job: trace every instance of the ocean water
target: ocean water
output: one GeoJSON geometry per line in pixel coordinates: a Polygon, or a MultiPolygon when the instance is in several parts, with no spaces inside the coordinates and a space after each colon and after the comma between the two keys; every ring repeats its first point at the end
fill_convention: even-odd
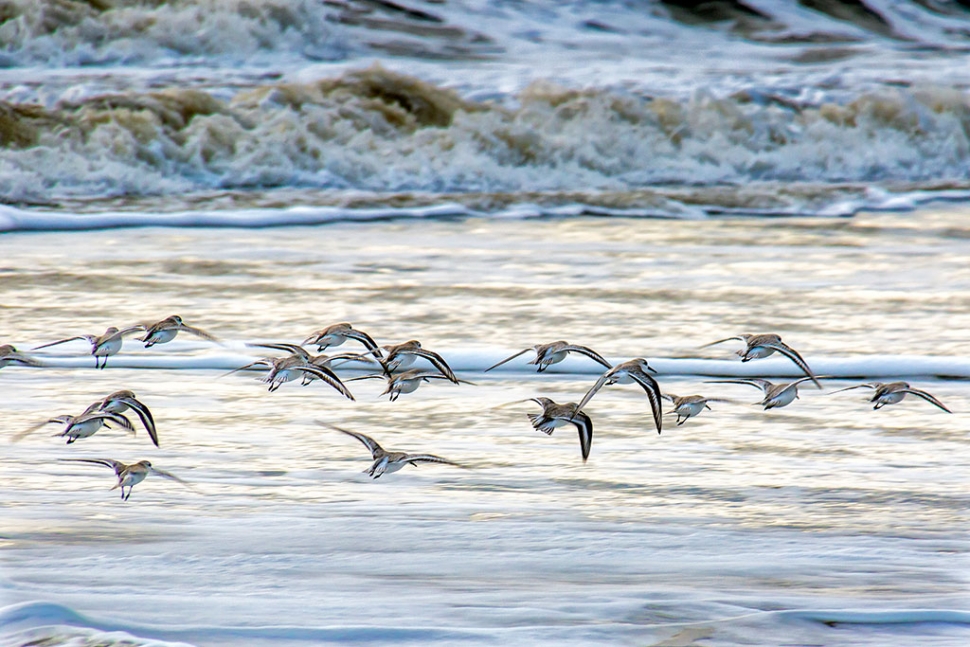
{"type": "MultiPolygon", "coordinates": [[[[178,314],[219,341],[186,336],[146,349],[131,336],[100,372],[82,339],[30,353],[45,366],[0,368],[0,645],[300,645],[304,644],[965,645],[970,641],[970,435],[970,204],[970,12],[957,2],[716,2],[692,11],[675,2],[214,2],[9,2],[0,9],[0,338],[26,352],[42,344],[178,314]],[[349,382],[355,402],[319,382],[268,392],[257,371],[228,372],[274,352],[249,343],[302,341],[316,329],[349,320],[384,345],[417,338],[471,384],[436,381],[389,403],[379,380],[349,382]],[[594,384],[603,367],[578,356],[536,374],[529,352],[490,373],[483,370],[516,351],[559,339],[590,346],[613,362],[646,356],[664,392],[725,399],[679,427],[670,414],[658,436],[644,394],[636,385],[605,386],[585,408],[595,426],[591,455],[584,464],[572,426],[546,437],[528,424],[537,395],[574,403],[594,384]],[[712,341],[751,332],[778,332],[823,376],[823,390],[804,383],[790,406],[765,412],[753,387],[717,381],[732,377],[797,378],[801,372],[783,357],[741,363],[738,342],[706,347],[712,341]],[[154,414],[161,444],[111,428],[66,446],[55,424],[22,434],[52,416],[74,413],[118,389],[132,389],[154,414]],[[369,434],[386,448],[441,455],[459,465],[426,464],[370,480],[367,449],[327,425],[369,434]],[[150,476],[121,502],[111,470],[75,458],[147,459],[188,484],[150,476]],[[868,389],[831,392],[865,382],[904,380],[939,397],[952,414],[916,397],[873,411],[868,389]]],[[[357,363],[337,368],[347,379],[364,373],[357,363]]]]}

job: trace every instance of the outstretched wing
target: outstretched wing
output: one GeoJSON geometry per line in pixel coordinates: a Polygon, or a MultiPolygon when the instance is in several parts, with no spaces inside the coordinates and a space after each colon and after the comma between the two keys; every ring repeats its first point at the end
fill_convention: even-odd
{"type": "Polygon", "coordinates": [[[86,335],[80,335],[69,338],[64,339],[49,343],[34,347],[32,350],[36,350],[45,348],[65,343],[76,340],[86,340],[90,343],[94,336],[86,335]]]}
{"type": "Polygon", "coordinates": [[[178,326],[178,330],[186,332],[206,340],[216,342],[220,341],[215,336],[201,329],[183,323],[178,326]]]}
{"type": "Polygon", "coordinates": [[[651,405],[654,421],[659,435],[662,430],[662,419],[663,413],[661,399],[661,392],[658,384],[654,378],[644,372],[637,371],[630,373],[630,377],[643,388],[651,405]]]}
{"type": "Polygon", "coordinates": [[[603,357],[588,347],[569,344],[562,348],[563,351],[574,352],[584,355],[594,360],[608,369],[612,368],[612,365],[603,357]]]}
{"type": "Polygon", "coordinates": [[[219,376],[220,377],[224,377],[244,370],[258,366],[262,366],[270,369],[273,365],[272,359],[266,358],[262,359],[258,360],[251,363],[230,371],[219,376]]]}
{"type": "Polygon", "coordinates": [[[706,344],[702,345],[701,348],[704,348],[716,345],[730,341],[741,341],[746,342],[750,335],[738,335],[736,336],[730,337],[706,344]]]}
{"type": "Polygon", "coordinates": [[[823,388],[815,375],[800,354],[790,347],[781,341],[776,342],[767,342],[762,344],[763,347],[771,348],[787,357],[791,360],[811,379],[818,389],[823,388]]]}
{"type": "Polygon", "coordinates": [[[593,433],[593,427],[591,419],[586,413],[579,411],[571,418],[570,422],[576,426],[578,431],[583,461],[584,463],[587,461],[591,448],[593,433]]]}
{"type": "Polygon", "coordinates": [[[119,461],[103,458],[92,459],[88,458],[68,458],[64,459],[58,459],[65,462],[81,462],[101,465],[112,468],[117,476],[118,475],[127,468],[127,465],[119,461]]]}
{"type": "Polygon", "coordinates": [[[308,365],[297,367],[296,369],[314,376],[325,382],[353,402],[355,398],[346,386],[332,370],[323,366],[308,365]]]}
{"type": "Polygon", "coordinates": [[[492,370],[512,360],[533,349],[531,348],[527,348],[514,354],[506,358],[484,370],[483,372],[487,372],[492,370]]]}
{"type": "Polygon", "coordinates": [[[607,382],[609,378],[609,371],[598,379],[594,386],[590,388],[583,398],[575,408],[574,411],[577,412],[581,411],[585,406],[607,382]]]}
{"type": "Polygon", "coordinates": [[[138,415],[142,423],[145,427],[154,445],[159,448],[156,426],[152,414],[146,405],[135,398],[126,398],[120,399],[126,404],[138,415]]]}
{"type": "Polygon", "coordinates": [[[436,368],[451,381],[457,384],[459,379],[454,375],[452,370],[440,355],[432,351],[418,348],[408,351],[413,354],[426,359],[436,368]]]}
{"type": "Polygon", "coordinates": [[[760,389],[766,394],[775,385],[767,380],[760,378],[739,378],[735,379],[727,379],[711,381],[706,381],[706,383],[720,384],[727,383],[739,384],[753,386],[760,389]]]}
{"type": "Polygon", "coordinates": [[[826,395],[829,395],[840,392],[861,388],[868,388],[872,389],[877,388],[882,385],[880,383],[866,383],[848,387],[847,387],[833,391],[826,395]]]}
{"type": "Polygon", "coordinates": [[[387,377],[384,373],[378,373],[374,374],[369,374],[347,378],[342,381],[346,382],[357,381],[361,380],[372,379],[387,379],[388,375],[387,377]]]}
{"type": "Polygon", "coordinates": [[[85,415],[96,418],[100,418],[104,421],[108,421],[113,422],[119,425],[123,428],[135,434],[135,428],[128,418],[121,414],[109,412],[99,411],[94,413],[85,415]]]}
{"type": "Polygon", "coordinates": [[[182,479],[167,471],[152,467],[148,469],[151,473],[164,478],[175,481],[186,486],[191,488],[193,486],[182,479]]]}
{"type": "Polygon", "coordinates": [[[55,423],[59,423],[66,424],[73,417],[68,415],[62,415],[36,424],[18,433],[11,438],[10,442],[14,443],[18,442],[30,434],[42,428],[48,424],[55,423]]]}
{"type": "Polygon", "coordinates": [[[353,339],[361,343],[378,359],[382,358],[382,351],[373,339],[366,333],[351,327],[350,329],[344,332],[344,336],[350,339],[353,339]]]}
{"type": "Polygon", "coordinates": [[[364,434],[357,432],[353,432],[331,424],[317,420],[317,424],[330,428],[357,439],[360,442],[371,452],[372,456],[375,460],[385,453],[382,447],[372,438],[364,434]]]}
{"type": "Polygon", "coordinates": [[[900,392],[908,393],[919,397],[927,401],[941,409],[949,413],[953,413],[936,398],[926,391],[910,387],[905,389],[900,389],[900,392]]]}
{"type": "Polygon", "coordinates": [[[440,463],[458,466],[459,464],[444,458],[429,454],[408,454],[405,460],[411,464],[422,463],[440,463]]]}
{"type": "Polygon", "coordinates": [[[259,347],[285,351],[297,356],[307,362],[311,361],[312,357],[308,351],[299,345],[287,343],[247,343],[247,347],[259,347]]]}

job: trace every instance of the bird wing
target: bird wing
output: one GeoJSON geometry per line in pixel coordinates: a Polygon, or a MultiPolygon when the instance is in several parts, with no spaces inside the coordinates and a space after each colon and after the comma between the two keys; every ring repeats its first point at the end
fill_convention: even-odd
{"type": "Polygon", "coordinates": [[[107,421],[115,422],[123,428],[135,434],[135,430],[134,426],[128,418],[121,414],[103,411],[99,411],[91,414],[86,414],[91,417],[100,418],[107,421]]]}
{"type": "Polygon", "coordinates": [[[574,415],[570,421],[575,425],[578,431],[583,461],[585,464],[590,453],[593,433],[593,427],[591,419],[586,413],[579,411],[574,415]]]}
{"type": "Polygon", "coordinates": [[[483,372],[487,372],[492,370],[512,360],[533,349],[531,348],[527,348],[514,354],[506,358],[484,370],[483,372]]]}
{"type": "Polygon", "coordinates": [[[829,395],[840,392],[861,388],[877,388],[881,383],[865,383],[848,387],[847,387],[833,391],[826,395],[829,395]]]}
{"type": "Polygon", "coordinates": [[[609,378],[609,371],[601,376],[597,381],[584,396],[574,410],[576,412],[580,412],[584,407],[596,394],[605,384],[609,378]]]}
{"type": "Polygon", "coordinates": [[[436,368],[451,381],[457,384],[459,379],[454,375],[452,370],[441,356],[435,352],[423,349],[414,349],[409,352],[426,359],[436,368]]]}
{"type": "Polygon", "coordinates": [[[731,337],[706,344],[702,345],[701,348],[704,348],[735,340],[740,341],[746,341],[750,335],[739,335],[731,337]]]}
{"type": "Polygon", "coordinates": [[[420,463],[440,463],[454,465],[459,465],[456,463],[444,458],[429,454],[407,454],[405,460],[411,464],[420,463]]]}
{"type": "Polygon", "coordinates": [[[159,448],[156,426],[152,414],[146,405],[135,398],[123,398],[122,401],[130,407],[139,417],[142,423],[145,427],[154,445],[159,448]]]}
{"type": "Polygon", "coordinates": [[[668,401],[672,403],[675,403],[678,397],[674,394],[667,392],[669,393],[663,393],[661,394],[661,398],[668,401]]]}
{"type": "Polygon", "coordinates": [[[354,401],[355,399],[353,395],[336,374],[330,369],[323,366],[308,365],[306,366],[294,367],[298,370],[315,376],[328,384],[350,400],[354,401]]]}
{"type": "Polygon", "coordinates": [[[376,374],[369,374],[347,378],[342,381],[346,382],[357,381],[362,380],[380,378],[378,379],[385,379],[388,377],[382,373],[378,373],[376,374]]]}
{"type": "Polygon", "coordinates": [[[382,447],[372,438],[364,434],[357,432],[353,432],[318,420],[317,423],[333,429],[355,438],[365,446],[371,453],[373,458],[376,460],[385,453],[382,447]]]}
{"type": "Polygon", "coordinates": [[[379,346],[376,343],[367,333],[352,328],[344,332],[345,337],[358,341],[364,345],[375,357],[380,358],[383,356],[379,346]]]}
{"type": "Polygon", "coordinates": [[[271,368],[273,366],[272,359],[268,358],[264,358],[230,371],[219,376],[219,377],[223,377],[257,366],[262,366],[267,368],[271,368]]]}
{"type": "Polygon", "coordinates": [[[206,340],[211,341],[218,342],[217,338],[211,334],[203,330],[183,323],[177,327],[180,330],[192,334],[206,340]]]}
{"type": "Polygon", "coordinates": [[[68,338],[49,343],[34,347],[32,350],[36,350],[53,346],[69,342],[71,341],[84,339],[90,342],[93,338],[93,336],[87,335],[81,335],[68,338]]]}
{"type": "Polygon", "coordinates": [[[953,413],[936,398],[929,393],[925,391],[911,387],[904,389],[900,389],[900,392],[908,393],[919,397],[931,403],[949,413],[953,413]]]}
{"type": "Polygon", "coordinates": [[[67,423],[71,416],[63,415],[65,416],[60,416],[35,424],[11,437],[10,443],[14,443],[18,442],[30,434],[40,429],[48,424],[55,423],[67,423]]]}
{"type": "Polygon", "coordinates": [[[781,341],[776,342],[767,342],[762,344],[763,347],[771,348],[787,357],[795,363],[813,382],[820,390],[822,388],[820,383],[805,361],[799,353],[781,341]]]}
{"type": "Polygon", "coordinates": [[[708,381],[705,383],[715,383],[713,384],[730,383],[753,386],[762,390],[766,393],[775,385],[767,380],[760,378],[738,378],[736,379],[728,379],[713,381],[708,381]]]}
{"type": "Polygon", "coordinates": [[[603,357],[588,347],[569,344],[562,348],[563,351],[574,352],[584,355],[592,359],[608,369],[613,366],[603,357]]]}
{"type": "Polygon", "coordinates": [[[151,473],[167,479],[172,480],[191,488],[191,484],[178,477],[171,473],[164,470],[159,469],[152,467],[148,469],[151,473]]]}
{"type": "Polygon", "coordinates": [[[330,366],[331,362],[336,361],[342,361],[341,366],[345,363],[354,362],[358,362],[372,364],[380,364],[377,360],[371,358],[364,354],[347,352],[349,353],[338,353],[325,358],[323,361],[317,364],[317,360],[319,360],[320,356],[312,360],[316,365],[324,364],[330,366]]]}
{"type": "Polygon", "coordinates": [[[299,345],[287,343],[247,343],[246,345],[250,347],[260,347],[286,351],[292,354],[300,357],[305,361],[309,361],[313,358],[308,351],[299,345]]]}
{"type": "Polygon", "coordinates": [[[644,372],[636,372],[630,373],[630,377],[643,388],[650,402],[654,420],[659,435],[662,429],[662,413],[661,392],[658,383],[650,376],[644,372]]]}
{"type": "Polygon", "coordinates": [[[101,465],[112,468],[117,476],[128,467],[125,463],[111,459],[101,458],[94,459],[88,458],[68,458],[59,460],[67,462],[81,462],[101,465]]]}

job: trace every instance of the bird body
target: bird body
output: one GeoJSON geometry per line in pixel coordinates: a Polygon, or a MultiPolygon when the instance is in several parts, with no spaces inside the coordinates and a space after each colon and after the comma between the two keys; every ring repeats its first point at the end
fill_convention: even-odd
{"type": "Polygon", "coordinates": [[[423,348],[418,340],[410,340],[403,343],[384,347],[386,357],[380,360],[387,374],[404,369],[409,368],[419,357],[425,359],[448,379],[454,383],[460,382],[445,360],[437,353],[423,348]]]}
{"type": "Polygon", "coordinates": [[[20,352],[13,345],[5,344],[0,346],[0,368],[16,363],[23,366],[39,367],[44,365],[42,363],[20,352]]]}
{"type": "Polygon", "coordinates": [[[153,467],[150,461],[144,460],[131,464],[127,464],[111,459],[100,458],[96,459],[60,459],[65,461],[90,463],[106,466],[113,469],[118,479],[117,483],[110,490],[121,488],[121,499],[126,501],[130,498],[133,486],[141,482],[151,473],[161,477],[179,482],[184,485],[189,486],[186,482],[171,473],[153,467]],[[125,487],[129,488],[126,495],[125,487]]]}
{"type": "Polygon", "coordinates": [[[587,461],[591,448],[593,433],[593,425],[590,417],[584,412],[579,409],[575,403],[558,404],[546,397],[537,397],[529,399],[544,408],[542,414],[527,414],[534,428],[550,436],[556,428],[569,424],[574,425],[578,431],[583,462],[587,461]]]}
{"type": "Polygon", "coordinates": [[[173,340],[179,332],[186,332],[209,341],[218,341],[213,335],[201,329],[185,324],[180,315],[173,315],[160,321],[150,324],[140,324],[132,327],[131,330],[144,330],[144,335],[138,339],[144,343],[146,349],[154,345],[167,343],[173,340]]]}

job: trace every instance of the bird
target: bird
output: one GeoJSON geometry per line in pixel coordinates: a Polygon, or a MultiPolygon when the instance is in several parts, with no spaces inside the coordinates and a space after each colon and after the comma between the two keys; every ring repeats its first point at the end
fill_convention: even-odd
{"type": "Polygon", "coordinates": [[[446,459],[430,454],[412,454],[396,451],[386,451],[372,438],[364,434],[347,430],[318,420],[317,423],[341,432],[358,440],[370,451],[374,462],[365,472],[375,480],[385,473],[389,474],[397,471],[410,464],[415,466],[419,463],[441,463],[459,466],[458,464],[446,459]]]}
{"type": "Polygon", "coordinates": [[[577,412],[583,409],[593,396],[605,385],[622,384],[634,382],[640,385],[644,390],[650,403],[656,428],[659,435],[662,430],[662,415],[661,392],[657,381],[647,373],[647,371],[656,372],[644,358],[636,358],[619,364],[610,369],[603,374],[575,408],[577,412]]]}
{"type": "Polygon", "coordinates": [[[763,405],[765,410],[787,406],[798,398],[798,385],[806,381],[811,380],[817,383],[817,376],[809,376],[784,384],[775,384],[765,379],[759,378],[742,378],[711,381],[707,383],[734,383],[747,385],[762,389],[765,396],[759,404],[763,405]]]}
{"type": "Polygon", "coordinates": [[[103,411],[120,414],[130,409],[136,413],[146,429],[154,445],[159,446],[156,426],[151,412],[145,404],[138,400],[133,392],[129,390],[120,390],[110,394],[101,400],[90,405],[85,413],[96,411],[103,411]]]}
{"type": "Polygon", "coordinates": [[[707,347],[734,340],[743,341],[746,345],[745,349],[736,352],[744,362],[767,357],[777,352],[787,357],[814,382],[817,388],[822,388],[817,378],[801,355],[782,341],[780,335],[768,333],[770,334],[743,334],[706,344],[701,347],[707,347]]]}
{"type": "Polygon", "coordinates": [[[536,353],[536,357],[527,364],[537,365],[537,372],[543,372],[551,365],[563,361],[570,352],[582,354],[594,360],[608,369],[613,366],[600,355],[588,347],[570,344],[565,341],[555,341],[547,344],[539,344],[521,351],[487,368],[484,372],[490,371],[531,350],[536,353]]]}
{"type": "Polygon", "coordinates": [[[397,370],[405,369],[411,366],[418,357],[426,359],[448,379],[454,383],[458,384],[459,380],[443,358],[438,354],[432,351],[423,349],[420,342],[416,340],[410,340],[400,344],[383,347],[387,354],[385,358],[380,360],[385,370],[385,374],[390,374],[397,370]]]}
{"type": "Polygon", "coordinates": [[[593,432],[593,425],[590,417],[584,412],[578,409],[575,403],[558,404],[546,397],[536,397],[528,399],[539,404],[543,409],[542,414],[527,414],[534,428],[548,435],[552,434],[555,428],[568,424],[574,425],[578,432],[583,462],[587,462],[591,447],[593,432]]]}
{"type": "Polygon", "coordinates": [[[126,464],[116,460],[103,458],[90,459],[86,458],[78,458],[76,459],[59,459],[68,462],[80,462],[97,464],[112,468],[118,478],[118,483],[110,489],[121,488],[121,499],[126,502],[131,496],[133,486],[144,480],[150,473],[168,479],[176,481],[191,488],[187,482],[168,472],[153,467],[150,461],[143,460],[130,464],[126,464]],[[127,495],[123,488],[128,487],[127,495]]]}
{"type": "Polygon", "coordinates": [[[73,444],[76,440],[89,437],[95,434],[102,426],[110,428],[109,422],[115,423],[124,429],[135,433],[133,425],[125,416],[115,412],[93,410],[89,408],[79,416],[65,415],[57,416],[31,427],[15,436],[11,442],[17,442],[34,431],[48,424],[57,423],[65,425],[63,431],[55,436],[60,437],[67,437],[67,444],[73,444]]]}
{"type": "MultiPolygon", "coordinates": [[[[339,353],[332,355],[313,355],[299,345],[287,343],[250,343],[246,346],[255,347],[261,347],[287,351],[296,356],[300,357],[307,365],[321,367],[333,370],[331,363],[336,361],[349,362],[353,361],[373,364],[379,362],[363,354],[351,353],[339,353]]],[[[316,378],[312,373],[304,373],[302,384],[306,386],[316,378]]]]}
{"type": "Polygon", "coordinates": [[[172,341],[180,331],[188,333],[209,341],[219,342],[217,338],[204,330],[185,324],[179,315],[174,315],[152,324],[138,324],[132,327],[131,330],[141,330],[146,333],[138,340],[144,342],[145,348],[149,348],[156,344],[166,343],[172,341]]]}
{"type": "Polygon", "coordinates": [[[224,374],[229,375],[240,371],[259,366],[264,366],[270,371],[260,380],[269,384],[268,390],[272,392],[277,390],[282,384],[292,380],[298,375],[305,375],[309,374],[320,379],[351,400],[356,400],[352,394],[333,370],[325,366],[317,366],[309,364],[299,355],[290,355],[285,357],[271,358],[263,358],[224,374]]]}
{"type": "Polygon", "coordinates": [[[935,397],[928,392],[912,387],[907,382],[900,382],[885,383],[875,382],[862,384],[841,389],[834,391],[829,394],[860,388],[870,388],[875,390],[870,400],[874,405],[873,409],[877,410],[886,405],[897,403],[904,399],[907,394],[915,395],[927,401],[948,413],[953,413],[935,397]]]}
{"type": "MultiPolygon", "coordinates": [[[[424,369],[410,369],[402,372],[386,374],[382,373],[370,374],[348,378],[345,382],[379,378],[387,380],[387,387],[381,396],[389,394],[389,400],[394,401],[403,393],[411,393],[417,390],[420,385],[433,379],[449,379],[445,375],[424,369]]],[[[465,384],[474,384],[465,380],[458,379],[458,383],[465,384]]]]}
{"type": "Polygon", "coordinates": [[[77,340],[86,340],[91,346],[90,354],[96,358],[96,368],[102,369],[106,367],[108,357],[116,354],[121,350],[123,343],[123,336],[136,331],[136,328],[129,328],[122,330],[112,326],[107,328],[103,335],[80,335],[37,346],[31,350],[37,350],[77,340]]]}
{"type": "Polygon", "coordinates": [[[732,402],[729,400],[718,398],[710,398],[698,395],[678,396],[669,392],[661,395],[662,398],[669,401],[674,405],[674,409],[668,413],[677,415],[677,419],[676,424],[679,426],[685,423],[688,419],[697,415],[705,409],[711,409],[708,405],[709,402],[732,402]]]}
{"type": "Polygon", "coordinates": [[[20,352],[13,345],[5,344],[0,346],[0,368],[16,363],[23,366],[40,367],[44,365],[41,362],[20,352]]]}
{"type": "Polygon", "coordinates": [[[313,332],[302,344],[314,344],[318,346],[318,353],[331,346],[340,346],[349,338],[360,342],[379,360],[382,356],[382,351],[373,339],[366,333],[356,329],[349,323],[344,322],[331,325],[323,329],[313,332]]]}

